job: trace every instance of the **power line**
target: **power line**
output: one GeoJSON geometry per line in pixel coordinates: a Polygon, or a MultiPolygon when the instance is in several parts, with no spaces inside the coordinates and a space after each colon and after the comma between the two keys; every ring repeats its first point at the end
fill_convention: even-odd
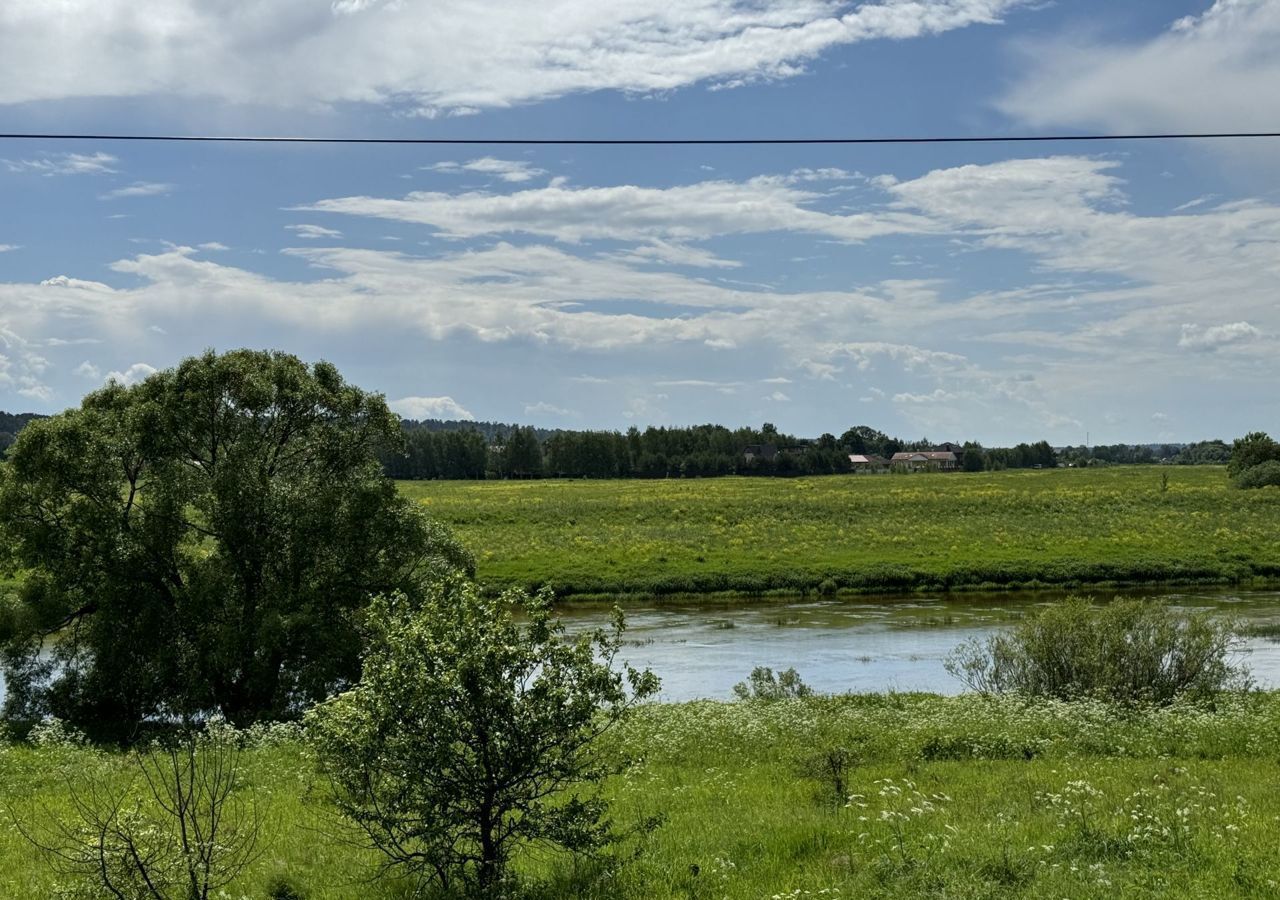
{"type": "Polygon", "coordinates": [[[244,143],[386,145],[565,145],[630,146],[653,145],[678,146],[717,145],[875,145],[898,144],[961,144],[1194,140],[1280,138],[1280,132],[1185,132],[1179,133],[1086,134],[1025,135],[857,137],[713,138],[421,138],[395,137],[322,137],[246,135],[81,134],[77,133],[0,133],[0,140],[22,141],[244,143]]]}

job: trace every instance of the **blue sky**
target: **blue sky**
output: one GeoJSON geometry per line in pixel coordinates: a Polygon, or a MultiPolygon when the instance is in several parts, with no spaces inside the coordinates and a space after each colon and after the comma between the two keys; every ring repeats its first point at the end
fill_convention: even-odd
{"type": "MultiPolygon", "coordinates": [[[[1275,427],[1280,248],[1280,142],[843,147],[376,147],[0,142],[0,409],[46,411],[65,408],[109,378],[131,381],[205,348],[272,347],[330,361],[406,415],[481,418],[580,428],[767,421],[805,435],[866,423],[900,435],[1005,443],[1043,438],[1059,443],[1185,440],[1275,427]]],[[[1277,129],[1280,107],[1280,0],[1045,3],[1028,0],[883,0],[859,4],[806,0],[508,4],[467,0],[67,0],[11,0],[0,7],[0,131],[245,133],[486,138],[890,135],[1277,129]]]]}

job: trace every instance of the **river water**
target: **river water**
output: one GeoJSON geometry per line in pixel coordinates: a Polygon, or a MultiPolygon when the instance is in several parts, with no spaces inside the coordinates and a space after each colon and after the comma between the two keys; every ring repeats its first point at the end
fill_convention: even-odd
{"type": "MultiPolygon", "coordinates": [[[[947,694],[960,693],[965,686],[946,672],[943,661],[961,642],[990,635],[1034,607],[1060,600],[1063,594],[1009,592],[999,594],[725,603],[714,605],[697,603],[627,608],[627,644],[622,655],[634,666],[651,668],[662,680],[661,700],[678,701],[701,698],[730,698],[734,684],[745,680],[755,666],[767,666],[779,671],[794,667],[808,685],[820,692],[926,691],[947,694]]],[[[1190,593],[1144,592],[1180,607],[1215,610],[1251,625],[1280,624],[1280,592],[1249,592],[1223,590],[1190,593]]],[[[1280,642],[1256,637],[1242,640],[1237,656],[1260,686],[1280,688],[1280,642]]],[[[573,630],[608,624],[608,607],[565,607],[560,611],[573,630]]]]}
{"type": "MultiPolygon", "coordinates": [[[[733,684],[745,680],[755,666],[768,666],[778,671],[794,667],[808,685],[821,692],[927,691],[947,694],[960,692],[964,686],[945,671],[944,660],[959,644],[1008,626],[1031,608],[1060,600],[1063,594],[1010,592],[990,595],[965,594],[933,597],[873,597],[833,600],[757,600],[675,603],[627,607],[627,644],[622,655],[634,666],[651,668],[662,680],[661,700],[733,697],[733,684]]],[[[1238,618],[1248,625],[1280,625],[1280,591],[1208,590],[1178,593],[1145,591],[1141,595],[1160,597],[1178,607],[1212,610],[1238,618]]],[[[1237,655],[1261,687],[1280,688],[1280,641],[1256,637],[1243,640],[1237,655]]],[[[567,604],[559,609],[571,632],[609,624],[610,606],[567,604]]],[[[1119,594],[1134,597],[1140,592],[1128,591],[1119,594]]],[[[0,677],[0,699],[5,688],[0,677]]]]}

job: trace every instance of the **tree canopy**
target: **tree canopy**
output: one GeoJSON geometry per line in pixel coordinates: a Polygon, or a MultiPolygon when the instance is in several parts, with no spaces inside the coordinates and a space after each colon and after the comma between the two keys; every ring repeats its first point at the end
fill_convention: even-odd
{"type": "Polygon", "coordinates": [[[6,715],[22,719],[52,713],[100,736],[127,738],[147,719],[220,712],[235,724],[289,716],[359,677],[362,614],[372,596],[397,591],[412,595],[433,571],[473,568],[466,550],[401,496],[380,470],[377,455],[404,440],[382,397],[346,384],[330,363],[309,366],[289,354],[242,350],[218,356],[211,351],[127,388],[115,382],[87,396],[79,408],[29,424],[19,435],[0,474],[0,536],[11,565],[25,572],[16,598],[0,611],[0,638],[8,686],[6,715]]]}

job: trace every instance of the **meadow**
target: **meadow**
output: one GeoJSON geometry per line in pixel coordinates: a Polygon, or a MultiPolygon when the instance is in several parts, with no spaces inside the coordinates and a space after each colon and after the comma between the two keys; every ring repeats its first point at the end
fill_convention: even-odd
{"type": "MultiPolygon", "coordinates": [[[[1064,703],[921,695],[865,695],[778,701],[648,705],[611,737],[607,751],[630,762],[606,786],[620,827],[659,814],[664,824],[630,838],[619,853],[626,862],[600,867],[556,853],[527,853],[517,861],[525,876],[543,886],[533,897],[795,900],[817,897],[1276,897],[1280,849],[1274,839],[1280,808],[1275,782],[1280,731],[1280,694],[1229,695],[1211,708],[1186,705],[1132,711],[1093,702],[1064,703]]],[[[324,785],[291,726],[245,733],[247,781],[263,811],[269,840],[261,857],[224,894],[229,898],[266,898],[269,885],[286,883],[300,899],[407,898],[411,887],[394,879],[372,882],[377,858],[348,844],[327,811],[324,785]]],[[[68,813],[66,783],[96,772],[109,779],[127,777],[120,755],[47,740],[40,746],[0,746],[0,801],[23,820],[68,813]]],[[[15,898],[52,897],[59,880],[10,824],[0,830],[0,895],[15,898]]]]}
{"type": "Polygon", "coordinates": [[[1280,577],[1280,490],[1239,491],[1230,487],[1223,467],[1132,467],[1097,469],[1014,470],[1000,472],[756,479],[451,482],[399,482],[402,491],[451,527],[477,555],[479,579],[494,585],[552,586],[560,597],[732,593],[836,593],[1056,587],[1071,588],[1133,584],[1242,584],[1280,577]]]}

